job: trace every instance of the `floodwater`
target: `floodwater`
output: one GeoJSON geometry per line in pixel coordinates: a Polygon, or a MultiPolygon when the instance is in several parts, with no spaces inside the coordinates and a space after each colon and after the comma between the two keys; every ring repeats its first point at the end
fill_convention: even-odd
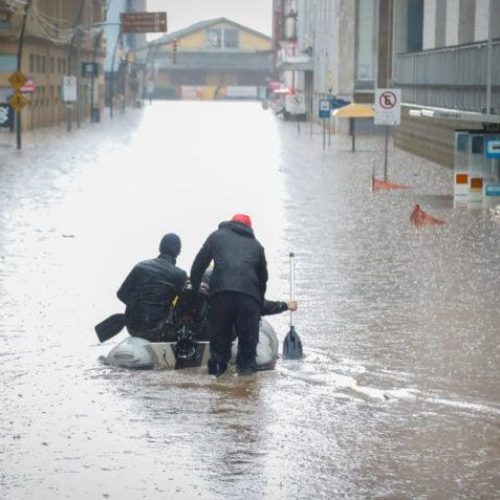
{"type": "Polygon", "coordinates": [[[452,171],[390,148],[388,159],[388,180],[409,186],[407,190],[369,192],[373,165],[380,178],[384,157],[382,136],[358,136],[354,155],[348,136],[332,135],[324,148],[320,128],[284,122],[255,103],[160,102],[69,132],[62,128],[25,134],[22,151],[14,150],[14,137],[0,134],[0,499],[166,499],[369,499],[500,499],[500,381],[499,312],[500,224],[485,211],[453,208],[452,171]],[[201,369],[166,371],[130,371],[103,366],[98,360],[126,336],[124,332],[104,344],[99,344],[92,327],[110,314],[123,310],[114,293],[136,261],[155,256],[162,233],[176,230],[184,240],[179,265],[187,269],[206,236],[236,211],[251,214],[256,234],[266,249],[270,275],[268,299],[289,297],[289,251],[296,253],[295,290],[299,311],[269,318],[282,341],[292,320],[304,344],[305,358],[300,361],[279,360],[275,370],[242,379],[230,373],[216,380],[201,369]],[[408,219],[415,204],[447,224],[415,228],[408,219]]]}

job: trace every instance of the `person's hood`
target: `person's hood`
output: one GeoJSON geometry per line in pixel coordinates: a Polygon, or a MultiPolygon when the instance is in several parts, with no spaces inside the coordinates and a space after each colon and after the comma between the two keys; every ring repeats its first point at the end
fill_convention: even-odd
{"type": "Polygon", "coordinates": [[[254,238],[254,233],[252,228],[246,225],[239,222],[231,221],[224,221],[219,224],[218,229],[228,229],[233,231],[239,234],[254,238]]]}

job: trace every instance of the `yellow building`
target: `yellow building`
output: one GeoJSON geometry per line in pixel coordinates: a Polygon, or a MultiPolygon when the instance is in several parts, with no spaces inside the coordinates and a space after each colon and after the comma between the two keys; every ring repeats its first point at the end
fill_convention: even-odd
{"type": "Polygon", "coordinates": [[[272,42],[270,37],[225,18],[219,18],[197,23],[185,29],[171,33],[149,43],[147,49],[147,63],[150,92],[157,98],[215,99],[220,98],[257,98],[265,87],[272,74],[272,42]]]}
{"type": "MultiPolygon", "coordinates": [[[[30,0],[28,8],[21,59],[21,71],[28,79],[29,84],[22,90],[31,103],[22,110],[22,129],[30,129],[57,124],[67,118],[67,112],[76,121],[90,114],[91,106],[102,109],[103,105],[104,78],[102,69],[104,58],[105,41],[101,31],[95,24],[105,20],[105,0],[30,0]],[[73,75],[77,77],[78,101],[68,106],[61,98],[62,75],[73,75]],[[82,71],[83,67],[95,62],[97,66],[97,77],[91,77],[88,71],[82,71]]],[[[18,66],[19,35],[21,31],[25,6],[21,2],[13,0],[0,0],[0,103],[6,103],[13,91],[8,79],[18,66]]]]}

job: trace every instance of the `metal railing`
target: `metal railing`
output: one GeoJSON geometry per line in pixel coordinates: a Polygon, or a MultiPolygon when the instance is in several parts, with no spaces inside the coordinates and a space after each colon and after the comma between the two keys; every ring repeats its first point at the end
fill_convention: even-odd
{"type": "MultiPolygon", "coordinates": [[[[397,55],[395,63],[393,86],[402,89],[402,102],[426,106],[482,112],[486,107],[488,54],[488,46],[487,42],[422,51],[417,53],[407,53],[397,55]]],[[[500,113],[500,39],[491,42],[492,53],[491,62],[492,75],[491,80],[491,107],[500,113]]]]}

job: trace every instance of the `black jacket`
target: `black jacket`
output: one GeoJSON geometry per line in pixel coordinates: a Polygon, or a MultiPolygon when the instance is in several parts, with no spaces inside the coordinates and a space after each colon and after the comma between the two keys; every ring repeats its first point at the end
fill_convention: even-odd
{"type": "Polygon", "coordinates": [[[144,330],[154,328],[160,321],[168,316],[171,303],[175,296],[179,294],[187,280],[186,272],[175,266],[175,258],[166,254],[160,254],[157,258],[143,261],[135,265],[121,286],[117,293],[118,298],[126,305],[125,313],[127,325],[136,330],[144,330]]]}
{"type": "Polygon", "coordinates": [[[262,304],[268,279],[267,264],[264,249],[255,237],[252,229],[243,224],[231,221],[219,223],[218,229],[209,236],[196,256],[191,269],[190,278],[193,288],[198,289],[204,272],[213,259],[214,267],[210,279],[209,295],[213,295],[220,292],[230,291],[243,293],[253,296],[262,304]]]}

